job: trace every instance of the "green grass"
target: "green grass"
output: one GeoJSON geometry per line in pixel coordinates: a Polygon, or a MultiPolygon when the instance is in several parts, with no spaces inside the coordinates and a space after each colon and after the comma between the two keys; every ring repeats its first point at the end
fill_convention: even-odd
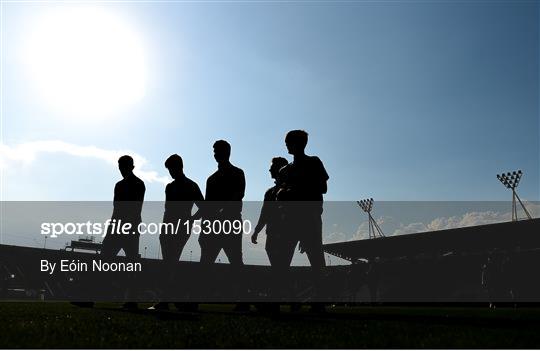
{"type": "Polygon", "coordinates": [[[534,309],[443,308],[395,307],[359,307],[351,308],[339,307],[331,308],[325,316],[312,315],[305,311],[293,313],[284,310],[279,317],[261,315],[254,312],[246,315],[232,314],[230,305],[202,305],[199,314],[168,314],[132,313],[116,310],[117,305],[99,304],[93,309],[76,308],[67,303],[19,302],[0,302],[0,347],[5,348],[245,348],[405,348],[538,348],[540,344],[540,310],[534,309]]]}

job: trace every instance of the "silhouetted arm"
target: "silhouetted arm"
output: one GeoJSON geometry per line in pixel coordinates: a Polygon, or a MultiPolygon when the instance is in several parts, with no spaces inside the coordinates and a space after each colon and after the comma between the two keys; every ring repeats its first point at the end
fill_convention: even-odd
{"type": "Polygon", "coordinates": [[[137,201],[140,201],[142,203],[144,201],[145,191],[146,189],[144,183],[141,183],[140,187],[140,191],[138,192],[138,196],[137,201]]]}
{"type": "MultiPolygon", "coordinates": [[[[119,197],[118,194],[119,193],[118,188],[118,183],[116,183],[114,188],[113,201],[113,212],[111,216],[111,219],[114,219],[118,217],[118,207],[117,209],[118,204],[117,201],[119,201],[118,198],[119,197]]],[[[107,229],[107,235],[111,234],[112,230],[112,226],[108,224],[107,229]]]]}
{"type": "Polygon", "coordinates": [[[242,200],[244,198],[246,185],[244,172],[241,169],[238,175],[237,181],[233,195],[233,200],[238,201],[242,200]]]}
{"type": "Polygon", "coordinates": [[[136,199],[135,199],[137,203],[136,208],[137,213],[139,218],[140,218],[142,211],[143,204],[144,200],[145,192],[146,189],[144,184],[145,183],[141,182],[138,190],[136,193],[136,199]]]}
{"type": "Polygon", "coordinates": [[[169,196],[170,188],[170,183],[166,185],[165,192],[165,197],[164,212],[162,222],[166,223],[168,219],[166,218],[168,210],[167,208],[168,206],[168,202],[170,199],[170,194],[169,196]]]}
{"type": "Polygon", "coordinates": [[[317,157],[316,159],[318,170],[319,176],[317,184],[318,188],[317,190],[322,194],[328,193],[327,192],[327,182],[329,178],[329,176],[321,160],[317,157]]]}
{"type": "Polygon", "coordinates": [[[117,203],[119,200],[119,192],[118,187],[119,189],[118,183],[116,183],[114,188],[113,201],[113,212],[111,218],[116,218],[117,212],[117,203]]]}
{"type": "Polygon", "coordinates": [[[252,243],[257,244],[257,239],[258,235],[268,222],[268,201],[264,201],[261,210],[259,218],[251,238],[252,243]]]}
{"type": "Polygon", "coordinates": [[[321,194],[326,194],[327,192],[327,181],[323,181],[320,183],[319,190],[321,194]]]}

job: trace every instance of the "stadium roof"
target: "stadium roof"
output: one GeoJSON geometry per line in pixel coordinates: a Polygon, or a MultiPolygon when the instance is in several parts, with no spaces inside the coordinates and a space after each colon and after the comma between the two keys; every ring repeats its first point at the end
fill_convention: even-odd
{"type": "Polygon", "coordinates": [[[488,252],[492,250],[524,250],[540,248],[540,219],[535,219],[468,227],[403,235],[327,244],[323,245],[325,252],[350,261],[355,261],[359,259],[368,259],[378,257],[382,259],[393,259],[401,257],[412,257],[420,255],[441,255],[450,252],[454,254],[465,253],[488,252]]]}

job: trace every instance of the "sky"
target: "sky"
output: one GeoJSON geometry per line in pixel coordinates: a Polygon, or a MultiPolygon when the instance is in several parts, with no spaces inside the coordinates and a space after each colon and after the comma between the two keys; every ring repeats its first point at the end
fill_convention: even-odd
{"type": "Polygon", "coordinates": [[[510,193],[496,180],[497,173],[521,169],[525,173],[517,191],[524,200],[540,200],[539,51],[539,2],[533,1],[403,1],[177,2],[28,2],[6,1],[1,4],[2,67],[0,165],[2,174],[0,200],[109,201],[119,177],[115,159],[124,153],[134,155],[138,174],[146,181],[146,200],[163,200],[168,175],[163,163],[173,152],[183,156],[186,175],[198,183],[204,192],[206,178],[217,169],[211,148],[214,140],[227,139],[232,145],[231,162],[244,170],[247,177],[246,200],[261,200],[266,189],[272,185],[268,170],[272,156],[287,156],[284,139],[287,130],[304,129],[309,133],[308,154],[320,156],[330,176],[325,200],[350,201],[371,197],[379,201],[509,201],[510,193]],[[64,27],[51,29],[51,23],[65,23],[64,27]]]}

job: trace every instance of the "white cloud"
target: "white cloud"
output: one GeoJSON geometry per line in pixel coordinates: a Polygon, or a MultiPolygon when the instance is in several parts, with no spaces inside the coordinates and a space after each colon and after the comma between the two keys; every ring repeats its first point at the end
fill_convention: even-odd
{"type": "Polygon", "coordinates": [[[391,235],[398,235],[434,231],[459,228],[489,224],[504,222],[511,220],[511,216],[510,213],[501,213],[493,211],[472,211],[464,214],[460,216],[440,217],[434,219],[427,223],[420,222],[405,224],[400,223],[399,227],[391,235]]]}
{"type": "Polygon", "coordinates": [[[427,229],[431,231],[436,230],[441,230],[488,224],[503,222],[511,220],[510,213],[502,213],[491,211],[486,211],[482,212],[470,212],[461,216],[443,217],[437,218],[427,224],[427,229]]]}
{"type": "MultiPolygon", "coordinates": [[[[377,218],[376,220],[386,236],[401,235],[450,229],[506,222],[511,220],[511,212],[481,211],[471,211],[460,216],[440,217],[436,218],[428,222],[421,222],[405,223],[399,222],[394,218],[385,216],[377,218]],[[396,228],[394,230],[388,228],[396,228]]],[[[358,228],[350,240],[361,240],[369,238],[369,225],[368,221],[363,221],[358,228]]],[[[537,202],[524,201],[524,204],[533,218],[538,218],[540,215],[540,204],[537,202]]],[[[325,243],[338,242],[347,240],[347,234],[337,232],[333,232],[325,237],[325,243]]],[[[518,212],[519,218],[524,218],[525,216],[520,206],[518,212]]]]}
{"type": "Polygon", "coordinates": [[[346,234],[342,232],[333,232],[324,237],[324,243],[329,243],[342,242],[347,240],[347,234],[346,234]]]}
{"type": "Polygon", "coordinates": [[[368,239],[369,237],[369,222],[367,221],[363,221],[359,226],[356,232],[353,236],[352,240],[361,240],[368,239]]]}
{"type": "Polygon", "coordinates": [[[394,231],[391,235],[399,235],[415,233],[423,232],[428,231],[427,227],[424,223],[418,222],[416,223],[410,223],[406,225],[400,224],[400,227],[394,231]]]}
{"type": "Polygon", "coordinates": [[[100,148],[93,146],[82,146],[57,140],[46,140],[44,141],[36,141],[19,144],[15,146],[9,146],[4,144],[0,144],[0,169],[4,169],[13,164],[30,164],[42,153],[62,153],[77,157],[90,158],[101,160],[116,167],[118,158],[123,155],[129,155],[133,157],[135,165],[135,172],[143,181],[150,182],[156,182],[165,184],[171,181],[167,176],[161,176],[155,171],[144,169],[148,162],[145,158],[138,154],[129,150],[109,150],[100,148]]]}
{"type": "MultiPolygon", "coordinates": [[[[465,227],[507,222],[511,220],[511,213],[509,212],[504,213],[493,211],[472,211],[459,216],[443,217],[434,218],[431,222],[427,223],[418,222],[405,225],[400,223],[399,228],[394,231],[392,235],[397,235],[449,229],[461,228],[465,227]]],[[[524,204],[533,218],[537,218],[540,213],[540,204],[533,202],[524,201],[524,204]]],[[[520,206],[518,213],[519,218],[524,218],[525,216],[520,206]]]]}

